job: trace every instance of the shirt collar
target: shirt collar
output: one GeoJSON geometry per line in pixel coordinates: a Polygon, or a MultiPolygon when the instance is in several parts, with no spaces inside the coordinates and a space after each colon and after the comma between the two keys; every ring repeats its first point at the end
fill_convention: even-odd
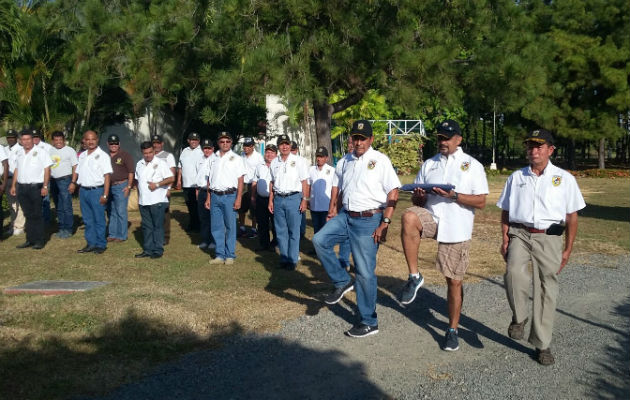
{"type": "Polygon", "coordinates": [[[464,154],[462,148],[459,146],[458,146],[455,152],[447,157],[448,156],[445,156],[440,153],[438,153],[441,160],[443,159],[446,160],[449,158],[456,160],[464,154]]]}
{"type": "Polygon", "coordinates": [[[366,156],[375,150],[373,149],[371,145],[366,152],[362,155],[359,157],[356,156],[354,152],[350,153],[352,159],[357,160],[362,158],[366,156]]]}

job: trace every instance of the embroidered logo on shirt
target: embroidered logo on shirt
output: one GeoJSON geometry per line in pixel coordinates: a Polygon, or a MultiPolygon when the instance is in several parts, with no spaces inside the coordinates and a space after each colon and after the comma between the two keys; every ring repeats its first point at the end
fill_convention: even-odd
{"type": "Polygon", "coordinates": [[[367,165],[368,169],[370,170],[374,169],[376,164],[376,160],[370,160],[367,165]]]}
{"type": "Polygon", "coordinates": [[[51,157],[54,163],[51,167],[53,169],[57,168],[59,166],[61,159],[62,158],[58,155],[51,156],[51,157]]]}
{"type": "Polygon", "coordinates": [[[295,161],[292,161],[290,164],[291,167],[295,167],[296,163],[295,161]]]}
{"type": "Polygon", "coordinates": [[[235,156],[232,155],[229,159],[229,161],[233,161],[235,157],[235,156]]]}
{"type": "Polygon", "coordinates": [[[157,169],[158,167],[157,163],[156,165],[155,163],[153,166],[153,169],[157,169]]]}
{"type": "Polygon", "coordinates": [[[99,159],[100,155],[97,154],[95,157],[95,159],[99,159]]]}
{"type": "Polygon", "coordinates": [[[561,176],[557,175],[554,175],[552,178],[552,182],[553,186],[557,186],[556,187],[560,185],[562,180],[561,176]]]}
{"type": "Polygon", "coordinates": [[[122,158],[118,158],[115,162],[117,165],[121,165],[122,163],[122,158]]]}
{"type": "Polygon", "coordinates": [[[461,168],[462,171],[466,171],[468,170],[470,166],[470,162],[466,161],[462,163],[460,168],[461,168]]]}
{"type": "Polygon", "coordinates": [[[33,153],[33,157],[36,157],[38,153],[36,151],[33,153]]]}
{"type": "Polygon", "coordinates": [[[327,170],[326,173],[328,176],[331,172],[331,170],[327,170]]]}

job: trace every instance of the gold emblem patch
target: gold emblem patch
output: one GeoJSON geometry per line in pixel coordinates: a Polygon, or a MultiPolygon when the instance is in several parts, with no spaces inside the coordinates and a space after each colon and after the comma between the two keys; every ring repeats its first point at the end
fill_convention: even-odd
{"type": "Polygon", "coordinates": [[[328,176],[331,172],[331,170],[327,170],[326,173],[328,176]]]}
{"type": "Polygon", "coordinates": [[[53,169],[58,167],[60,163],[61,159],[59,155],[54,155],[51,157],[54,163],[51,167],[53,169]]]}
{"type": "Polygon", "coordinates": [[[364,128],[364,124],[362,123],[358,123],[357,126],[358,129],[361,130],[364,128]]]}
{"type": "Polygon", "coordinates": [[[532,136],[535,137],[537,137],[538,136],[540,132],[539,130],[536,130],[532,132],[532,136]]]}
{"type": "Polygon", "coordinates": [[[290,164],[291,167],[295,167],[296,163],[295,161],[292,161],[290,164]]]}
{"type": "Polygon", "coordinates": [[[375,168],[376,162],[375,160],[370,160],[368,163],[367,167],[371,170],[375,168]]]}
{"type": "Polygon", "coordinates": [[[466,161],[462,163],[460,168],[461,168],[462,171],[466,171],[468,170],[470,166],[470,162],[466,161]]]}
{"type": "Polygon", "coordinates": [[[561,176],[557,175],[554,175],[552,178],[552,185],[556,187],[560,185],[562,180],[561,176]]]}
{"type": "Polygon", "coordinates": [[[229,159],[229,161],[233,161],[235,157],[235,156],[232,155],[229,159]]]}
{"type": "Polygon", "coordinates": [[[116,159],[115,163],[118,165],[121,165],[123,161],[122,158],[117,158],[119,159],[116,159]]]}
{"type": "Polygon", "coordinates": [[[36,157],[38,153],[37,152],[36,150],[33,154],[33,157],[36,157]]]}
{"type": "Polygon", "coordinates": [[[157,163],[156,165],[155,163],[153,166],[153,169],[157,169],[158,167],[157,163]]]}

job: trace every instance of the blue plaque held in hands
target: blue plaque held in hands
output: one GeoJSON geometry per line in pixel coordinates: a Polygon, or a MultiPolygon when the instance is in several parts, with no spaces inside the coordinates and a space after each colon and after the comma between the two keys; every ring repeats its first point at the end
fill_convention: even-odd
{"type": "Polygon", "coordinates": [[[431,192],[433,188],[439,188],[447,192],[448,192],[455,188],[455,186],[450,184],[406,184],[401,186],[400,190],[402,191],[413,192],[417,188],[422,189],[428,192],[431,192]]]}

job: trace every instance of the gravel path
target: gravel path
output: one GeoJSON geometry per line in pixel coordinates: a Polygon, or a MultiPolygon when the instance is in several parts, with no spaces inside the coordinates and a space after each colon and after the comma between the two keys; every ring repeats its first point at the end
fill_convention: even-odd
{"type": "MultiPolygon", "coordinates": [[[[287,322],[277,334],[232,337],[220,350],[193,353],[153,371],[142,380],[119,388],[104,398],[111,399],[242,399],[247,398],[302,399],[336,398],[341,399],[391,398],[400,399],[533,399],[630,398],[630,256],[591,256],[568,265],[561,275],[561,288],[552,347],[557,363],[550,367],[539,366],[532,358],[534,349],[526,341],[516,342],[507,337],[506,332],[511,316],[500,277],[465,286],[465,301],[460,330],[460,351],[444,352],[439,347],[447,324],[444,286],[423,287],[414,303],[405,309],[383,291],[379,296],[379,334],[363,339],[350,339],[341,334],[355,321],[352,295],[328,310],[287,322]]],[[[398,287],[402,281],[378,283],[383,287],[398,287]]]]}

